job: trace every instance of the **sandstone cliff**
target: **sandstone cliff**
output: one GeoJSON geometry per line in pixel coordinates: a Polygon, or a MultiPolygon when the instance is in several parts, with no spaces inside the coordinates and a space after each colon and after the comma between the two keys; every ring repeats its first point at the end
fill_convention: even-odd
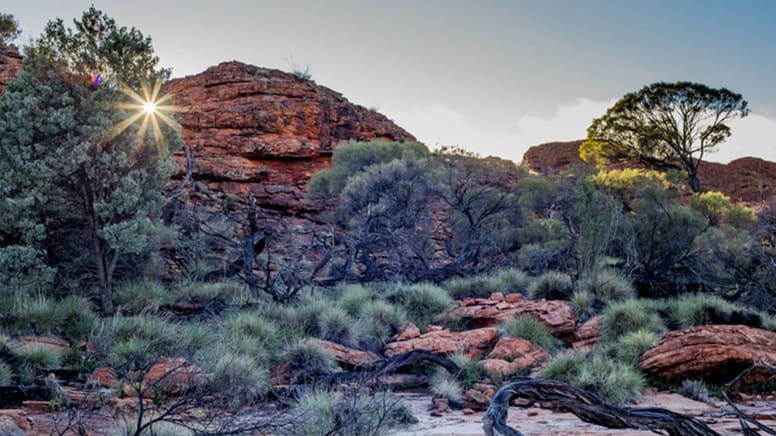
{"type": "MultiPolygon", "coordinates": [[[[350,140],[374,140],[407,141],[415,138],[382,115],[351,103],[339,93],[308,80],[301,80],[283,71],[261,68],[233,61],[214,66],[199,74],[172,80],[165,89],[173,96],[173,102],[184,110],[177,116],[182,126],[182,134],[194,158],[193,176],[201,189],[242,197],[248,192],[253,193],[261,207],[292,212],[308,211],[311,207],[304,197],[308,180],[317,171],[328,166],[332,150],[340,143],[350,140]]],[[[184,169],[185,159],[180,154],[177,158],[180,167],[184,169]]]]}
{"type": "MultiPolygon", "coordinates": [[[[754,204],[776,198],[776,163],[753,157],[746,157],[734,160],[727,164],[723,164],[712,162],[703,162],[698,170],[702,189],[720,191],[726,194],[734,201],[754,204]]],[[[553,175],[572,168],[577,165],[585,164],[579,157],[579,147],[583,141],[577,141],[548,143],[530,147],[523,156],[523,163],[529,170],[542,175],[553,175]]]]}
{"type": "Polygon", "coordinates": [[[16,46],[12,45],[5,45],[0,42],[0,92],[1,94],[6,85],[17,73],[20,70],[22,62],[22,58],[16,46]]]}

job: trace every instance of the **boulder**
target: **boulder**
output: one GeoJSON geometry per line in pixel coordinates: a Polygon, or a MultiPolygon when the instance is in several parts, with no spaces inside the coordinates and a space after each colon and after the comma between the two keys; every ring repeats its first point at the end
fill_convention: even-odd
{"type": "Polygon", "coordinates": [[[596,315],[585,322],[576,331],[574,340],[572,343],[572,348],[577,349],[588,349],[594,347],[599,341],[600,332],[603,322],[603,317],[600,315],[596,315]]]}
{"type": "Polygon", "coordinates": [[[511,297],[510,298],[495,296],[495,298],[484,299],[480,298],[470,298],[462,300],[456,302],[457,307],[447,312],[441,316],[442,319],[453,318],[459,318],[472,328],[492,327],[517,315],[532,317],[550,330],[554,335],[569,341],[573,338],[576,320],[572,305],[566,301],[530,300],[511,297]]]}
{"type": "Polygon", "coordinates": [[[116,374],[113,368],[107,367],[99,367],[94,369],[88,378],[87,383],[104,387],[109,388],[113,387],[118,383],[118,379],[116,374]]]}
{"type": "Polygon", "coordinates": [[[481,363],[489,372],[503,376],[507,376],[515,374],[524,369],[534,367],[545,363],[549,358],[549,354],[544,350],[536,346],[527,340],[520,338],[501,338],[488,356],[481,363]]]}
{"type": "Polygon", "coordinates": [[[399,355],[413,350],[422,349],[438,354],[447,355],[460,352],[471,358],[482,356],[492,347],[497,338],[496,328],[488,327],[460,332],[452,332],[448,329],[433,330],[414,338],[390,343],[385,346],[383,354],[388,357],[399,355]]]}
{"type": "MultiPolygon", "coordinates": [[[[10,425],[9,418],[17,428],[23,431],[22,434],[30,430],[32,422],[24,409],[0,409],[0,419],[2,419],[5,424],[0,426],[0,430],[5,429],[9,431],[13,431],[13,426],[10,425]]],[[[0,435],[4,435],[3,431],[0,431],[0,435]]]]}
{"type": "Polygon", "coordinates": [[[183,358],[171,358],[163,357],[157,364],[153,365],[145,375],[142,384],[144,391],[160,390],[169,395],[179,395],[193,388],[204,385],[207,381],[207,377],[202,369],[183,358]]]}
{"type": "Polygon", "coordinates": [[[488,383],[475,383],[473,387],[465,392],[464,396],[465,400],[464,400],[466,407],[476,411],[485,411],[489,406],[492,398],[497,388],[493,385],[488,383]]]}
{"type": "Polygon", "coordinates": [[[50,350],[60,355],[66,353],[70,348],[70,344],[65,340],[55,336],[45,335],[43,336],[25,336],[17,339],[19,346],[24,347],[42,347],[50,350]]]}
{"type": "Polygon", "coordinates": [[[409,323],[404,325],[392,340],[397,341],[403,341],[414,338],[419,337],[421,333],[419,328],[413,323],[409,323]]]}
{"type": "Polygon", "coordinates": [[[353,368],[361,368],[368,367],[382,359],[375,353],[353,349],[334,342],[317,339],[311,339],[310,341],[333,355],[338,364],[344,365],[353,368]]]}
{"type": "Polygon", "coordinates": [[[24,436],[25,434],[17,424],[14,419],[9,416],[0,416],[0,435],[7,436],[24,436]]]}
{"type": "MultiPolygon", "coordinates": [[[[685,379],[698,379],[716,383],[725,383],[730,381],[746,369],[761,361],[769,365],[776,365],[776,333],[742,325],[705,325],[666,333],[660,340],[656,347],[644,353],[640,358],[639,365],[643,372],[649,375],[668,380],[679,381],[685,379]]],[[[755,383],[764,381],[765,374],[758,375],[754,373],[744,382],[755,383]]]]}

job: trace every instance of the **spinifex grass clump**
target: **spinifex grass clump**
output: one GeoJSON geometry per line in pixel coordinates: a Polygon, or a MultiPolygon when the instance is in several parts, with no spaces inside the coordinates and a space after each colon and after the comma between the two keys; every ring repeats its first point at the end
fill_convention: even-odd
{"type": "Polygon", "coordinates": [[[533,318],[522,316],[516,316],[501,323],[498,328],[501,335],[509,337],[525,339],[537,346],[549,352],[554,351],[560,346],[559,341],[551,334],[549,330],[533,318]]]}
{"type": "Polygon", "coordinates": [[[666,329],[664,322],[658,314],[656,304],[650,301],[641,299],[632,299],[624,302],[611,304],[607,306],[603,313],[604,320],[602,328],[602,340],[610,342],[615,341],[621,336],[635,331],[642,330],[658,333],[663,333],[666,329]]]}
{"type": "Polygon", "coordinates": [[[529,287],[529,296],[533,299],[562,300],[568,300],[571,296],[574,290],[574,286],[571,277],[567,274],[557,271],[549,271],[537,277],[536,277],[529,287]]]}
{"type": "Polygon", "coordinates": [[[469,297],[475,297],[486,298],[493,293],[500,292],[505,294],[512,293],[526,293],[528,287],[531,282],[531,278],[524,272],[518,269],[512,268],[505,268],[488,273],[484,273],[477,275],[450,279],[441,285],[448,291],[450,296],[455,299],[461,299],[469,297]]]}

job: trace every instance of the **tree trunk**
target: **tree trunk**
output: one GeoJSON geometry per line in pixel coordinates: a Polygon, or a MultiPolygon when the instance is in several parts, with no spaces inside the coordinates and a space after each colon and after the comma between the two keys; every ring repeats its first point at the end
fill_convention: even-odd
{"type": "Polygon", "coordinates": [[[694,172],[689,174],[688,181],[690,187],[693,191],[695,193],[700,193],[700,182],[696,172],[695,174],[694,172]]]}
{"type": "Polygon", "coordinates": [[[112,299],[112,282],[111,277],[109,274],[109,268],[106,264],[105,259],[105,248],[95,233],[93,236],[94,253],[97,269],[97,275],[99,283],[100,291],[101,314],[104,316],[108,316],[113,315],[114,309],[112,299]]]}

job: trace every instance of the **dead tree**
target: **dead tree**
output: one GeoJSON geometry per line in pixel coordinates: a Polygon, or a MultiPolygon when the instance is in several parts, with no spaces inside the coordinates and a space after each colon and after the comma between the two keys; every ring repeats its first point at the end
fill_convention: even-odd
{"type": "Polygon", "coordinates": [[[528,400],[529,404],[541,402],[555,408],[567,410],[584,421],[610,428],[619,429],[627,428],[649,430],[675,436],[720,436],[718,433],[697,419],[660,408],[623,408],[604,402],[601,398],[594,394],[558,381],[539,379],[521,378],[503,385],[494,396],[484,418],[484,432],[486,436],[520,436],[524,435],[506,424],[509,405],[513,397],[528,400]]]}

